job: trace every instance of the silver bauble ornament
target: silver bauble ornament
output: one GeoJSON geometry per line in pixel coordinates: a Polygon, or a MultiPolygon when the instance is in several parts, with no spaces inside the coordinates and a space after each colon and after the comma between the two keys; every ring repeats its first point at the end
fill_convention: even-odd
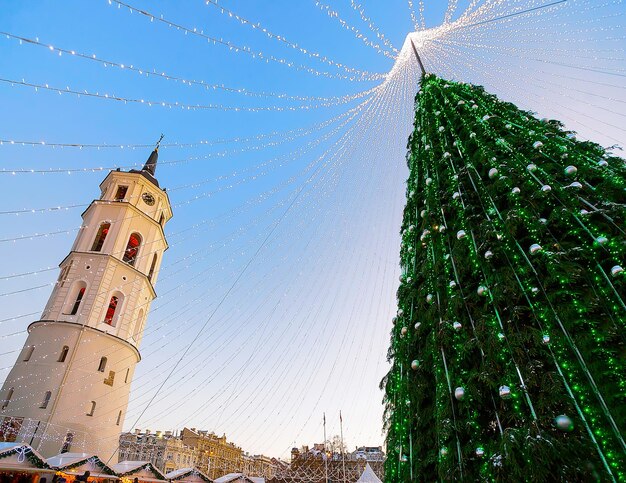
{"type": "Polygon", "coordinates": [[[456,387],[455,390],[454,395],[457,400],[462,401],[465,396],[465,391],[463,387],[456,387]]]}
{"type": "Polygon", "coordinates": [[[424,146],[425,151],[431,150],[430,149],[430,145],[428,144],[424,146]]]}
{"type": "Polygon", "coordinates": [[[452,196],[452,199],[455,200],[459,198],[460,197],[460,193],[458,192],[454,192],[452,196]]]}
{"type": "Polygon", "coordinates": [[[544,144],[540,141],[535,141],[537,142],[534,142],[532,146],[534,147],[532,148],[538,149],[542,147],[543,145],[544,144]]]}
{"type": "Polygon", "coordinates": [[[488,260],[492,258],[494,254],[493,253],[493,252],[489,250],[485,252],[484,257],[484,258],[488,260]]]}
{"type": "Polygon", "coordinates": [[[466,237],[466,232],[463,230],[459,230],[456,235],[458,240],[460,240],[466,237]]]}
{"type": "Polygon", "coordinates": [[[401,317],[405,314],[404,313],[403,309],[399,309],[397,312],[397,316],[400,317],[401,317]]]}
{"type": "Polygon", "coordinates": [[[441,113],[441,111],[437,110],[435,113],[436,116],[439,116],[441,113]]]}
{"type": "Polygon", "coordinates": [[[531,163],[531,164],[528,165],[527,168],[528,171],[532,172],[536,171],[537,167],[536,165],[531,163]]]}
{"type": "Polygon", "coordinates": [[[478,105],[474,104],[472,104],[471,108],[473,109],[477,109],[478,107],[478,105]]]}
{"type": "Polygon", "coordinates": [[[503,399],[509,399],[511,396],[511,390],[508,386],[504,385],[499,387],[499,396],[503,399]]]}
{"type": "Polygon", "coordinates": [[[420,213],[421,218],[425,218],[427,214],[427,211],[426,210],[422,210],[420,213]]]}
{"type": "Polygon", "coordinates": [[[541,191],[544,192],[550,192],[551,190],[551,186],[549,185],[544,185],[541,187],[541,191]]]}
{"type": "Polygon", "coordinates": [[[484,115],[486,116],[483,116],[482,120],[485,121],[489,120],[490,118],[490,116],[488,115],[484,115]]]}
{"type": "Polygon", "coordinates": [[[451,157],[451,154],[450,153],[446,151],[445,153],[444,151],[443,158],[445,158],[446,159],[451,157]]]}
{"type": "Polygon", "coordinates": [[[415,323],[414,327],[416,330],[420,328],[419,327],[422,325],[420,324],[422,323],[418,322],[416,323],[415,323]]]}
{"type": "Polygon", "coordinates": [[[405,335],[408,331],[407,327],[402,327],[401,332],[402,335],[405,335]]]}
{"type": "Polygon", "coordinates": [[[617,265],[616,265],[611,268],[611,274],[614,278],[615,277],[623,273],[624,271],[624,270],[621,266],[617,265]]]}
{"type": "Polygon", "coordinates": [[[402,455],[401,459],[403,463],[404,462],[407,462],[408,460],[408,459],[407,455],[402,455]]]}
{"type": "Polygon", "coordinates": [[[439,132],[442,132],[446,129],[442,126],[440,126],[438,129],[439,132]]]}
{"type": "Polygon", "coordinates": [[[448,453],[447,447],[446,449],[445,447],[440,449],[440,456],[445,457],[448,453]]]}
{"type": "Polygon", "coordinates": [[[432,178],[428,177],[430,178],[426,178],[425,182],[428,187],[432,182],[432,178]]]}
{"type": "Polygon", "coordinates": [[[393,317],[392,319],[392,323],[395,324],[397,321],[397,317],[393,317]]]}
{"type": "Polygon", "coordinates": [[[608,162],[605,160],[601,160],[598,162],[598,166],[603,167],[604,167],[608,166],[608,162]]]}
{"type": "Polygon", "coordinates": [[[543,218],[539,218],[539,222],[543,224],[547,224],[547,219],[543,218]]]}
{"type": "Polygon", "coordinates": [[[580,182],[576,181],[575,181],[566,186],[566,188],[581,189],[582,189],[583,186],[580,182]]]}
{"type": "Polygon", "coordinates": [[[542,247],[538,244],[532,244],[529,250],[531,255],[533,255],[541,251],[542,249],[542,247]]]}
{"type": "Polygon", "coordinates": [[[450,281],[449,283],[449,287],[451,288],[455,288],[457,285],[455,281],[450,281]]]}
{"type": "Polygon", "coordinates": [[[505,127],[507,129],[511,129],[512,127],[512,125],[510,124],[506,124],[505,127]]]}
{"type": "Polygon", "coordinates": [[[495,168],[491,168],[488,173],[488,175],[490,179],[494,179],[498,174],[498,170],[495,168]]]}
{"type": "Polygon", "coordinates": [[[462,329],[462,325],[459,321],[453,323],[453,327],[456,331],[460,331],[462,329]]]}
{"type": "Polygon", "coordinates": [[[432,303],[433,299],[433,295],[432,294],[428,294],[426,297],[427,304],[428,303],[432,303]]]}
{"type": "Polygon", "coordinates": [[[469,136],[472,140],[474,138],[476,137],[476,133],[472,132],[471,132],[469,136]]]}
{"type": "Polygon", "coordinates": [[[410,284],[412,283],[412,277],[408,277],[407,279],[407,283],[410,284]]]}
{"type": "Polygon", "coordinates": [[[581,216],[584,216],[589,214],[589,211],[585,209],[581,209],[580,212],[579,212],[581,216]]]}
{"type": "Polygon", "coordinates": [[[514,187],[511,192],[513,193],[511,194],[519,194],[521,191],[519,187],[514,187]]]}
{"type": "Polygon", "coordinates": [[[459,100],[457,104],[457,105],[461,106],[459,105],[464,105],[465,103],[465,101],[461,100],[459,100]]]}
{"type": "Polygon", "coordinates": [[[404,281],[403,277],[401,274],[399,277],[399,281],[402,282],[404,281]]]}
{"type": "Polygon", "coordinates": [[[550,336],[546,334],[542,336],[542,342],[545,344],[549,344],[550,340],[550,336]]]}
{"type": "Polygon", "coordinates": [[[599,245],[603,245],[608,242],[608,239],[606,237],[602,236],[595,238],[595,242],[599,245]]]}
{"type": "Polygon", "coordinates": [[[560,430],[564,432],[571,432],[574,428],[574,424],[571,418],[566,415],[559,415],[554,419],[554,423],[556,427],[560,430]]]}
{"type": "Polygon", "coordinates": [[[415,228],[415,226],[414,225],[410,225],[409,227],[409,231],[413,231],[415,228]]]}
{"type": "Polygon", "coordinates": [[[569,176],[574,175],[577,173],[577,168],[571,164],[564,169],[564,173],[569,176]]]}
{"type": "Polygon", "coordinates": [[[487,287],[480,285],[477,290],[477,294],[480,296],[485,296],[488,294],[488,290],[487,287]]]}
{"type": "Polygon", "coordinates": [[[504,340],[505,339],[505,335],[502,333],[498,333],[497,336],[500,341],[504,340]]]}
{"type": "Polygon", "coordinates": [[[413,370],[417,370],[419,366],[419,362],[417,360],[413,360],[411,363],[411,369],[413,370]]]}
{"type": "Polygon", "coordinates": [[[441,225],[438,230],[440,233],[444,233],[446,229],[447,228],[443,225],[441,225]]]}
{"type": "Polygon", "coordinates": [[[480,447],[477,447],[475,451],[475,455],[480,458],[481,457],[483,457],[485,452],[483,448],[479,446],[480,447]]]}

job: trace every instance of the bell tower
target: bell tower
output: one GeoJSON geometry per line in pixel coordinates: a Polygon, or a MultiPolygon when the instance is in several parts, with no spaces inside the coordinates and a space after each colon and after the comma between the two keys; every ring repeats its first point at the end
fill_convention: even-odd
{"type": "Polygon", "coordinates": [[[111,171],[100,185],[101,194],[82,214],[83,222],[69,254],[60,264],[60,275],[40,319],[30,324],[25,345],[0,391],[0,441],[27,442],[47,458],[62,452],[94,453],[105,461],[115,454],[124,420],[135,366],[141,359],[139,350],[149,308],[156,295],[154,287],[167,243],[163,228],[172,215],[168,196],[155,177],[158,154],[158,144],[141,170],[111,171]]]}

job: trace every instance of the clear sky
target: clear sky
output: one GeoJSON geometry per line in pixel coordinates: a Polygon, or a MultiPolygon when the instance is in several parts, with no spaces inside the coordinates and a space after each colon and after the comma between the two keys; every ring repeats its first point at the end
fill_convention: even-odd
{"type": "MultiPolygon", "coordinates": [[[[128,1],[131,6],[148,11],[154,19],[108,0],[3,2],[0,15],[0,51],[0,140],[115,145],[126,147],[66,147],[0,144],[0,256],[3,262],[0,271],[0,380],[4,379],[26,337],[25,327],[40,315],[58,273],[55,268],[70,249],[84,206],[97,196],[106,168],[142,165],[151,149],[127,145],[152,144],[165,133],[156,177],[168,190],[175,214],[166,231],[169,243],[142,347],[143,360],[136,373],[125,429],[181,429],[184,425],[224,433],[247,451],[285,457],[292,446],[322,440],[322,413],[326,411],[329,435],[338,433],[341,409],[348,446],[383,444],[380,381],[386,371],[386,353],[398,279],[399,228],[404,201],[405,153],[418,77],[412,57],[405,54],[386,83],[373,74],[386,74],[394,65],[395,48],[401,49],[413,25],[407,0],[329,0],[219,1],[221,6],[281,37],[275,38],[201,0],[128,1]],[[137,424],[137,419],[180,355],[199,333],[198,341],[137,424]],[[215,309],[250,259],[250,266],[213,316],[215,309]],[[6,80],[56,88],[66,92],[23,86],[6,80]],[[59,49],[94,56],[90,61],[59,49]],[[177,80],[145,73],[166,73],[177,80]],[[15,36],[41,42],[41,47],[15,36]],[[168,26],[162,19],[189,29],[168,26]],[[69,93],[93,93],[105,98],[69,93]]],[[[562,119],[568,127],[605,145],[624,144],[625,81],[623,18],[625,11],[622,1],[571,0],[534,13],[437,34],[422,45],[426,67],[435,73],[483,85],[493,92],[541,115],[562,119]]],[[[514,0],[490,2],[459,1],[449,20],[454,21],[472,2],[473,22],[482,21],[552,2],[514,0]]],[[[428,1],[423,11],[427,29],[442,24],[448,3],[428,1]]],[[[413,11],[419,24],[420,3],[416,0],[413,11]]]]}

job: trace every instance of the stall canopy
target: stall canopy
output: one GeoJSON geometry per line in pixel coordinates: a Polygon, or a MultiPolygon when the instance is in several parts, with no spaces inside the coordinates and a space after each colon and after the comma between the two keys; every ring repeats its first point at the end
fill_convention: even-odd
{"type": "Polygon", "coordinates": [[[77,475],[83,475],[85,471],[89,471],[91,477],[98,478],[116,479],[114,470],[105,463],[96,455],[84,453],[62,453],[47,459],[47,462],[50,467],[68,474],[77,475]]]}
{"type": "Polygon", "coordinates": [[[0,445],[0,472],[8,472],[38,473],[45,477],[49,474],[51,479],[55,472],[47,463],[43,457],[27,444],[17,443],[10,443],[2,442],[0,445]]]}
{"type": "Polygon", "coordinates": [[[217,483],[255,483],[250,478],[241,473],[230,473],[214,480],[217,483]]]}
{"type": "Polygon", "coordinates": [[[213,481],[206,475],[200,471],[194,468],[184,468],[169,472],[165,476],[168,480],[177,482],[182,483],[213,483],[213,481]]]}
{"type": "Polygon", "coordinates": [[[148,461],[123,461],[111,466],[112,470],[120,477],[130,478],[132,479],[136,478],[141,482],[161,482],[166,480],[166,476],[148,461]]]}
{"type": "Polygon", "coordinates": [[[382,483],[381,481],[372,469],[368,462],[366,466],[357,483],[382,483]]]}

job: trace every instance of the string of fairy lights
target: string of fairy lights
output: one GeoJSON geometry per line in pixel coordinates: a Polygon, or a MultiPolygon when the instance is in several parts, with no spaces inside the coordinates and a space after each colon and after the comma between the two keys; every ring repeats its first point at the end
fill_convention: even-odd
{"type": "MultiPolygon", "coordinates": [[[[197,115],[315,115],[314,109],[333,110],[325,120],[286,130],[265,126],[263,133],[163,142],[157,176],[168,189],[176,218],[166,232],[172,253],[165,254],[157,288],[159,293],[143,331],[142,357],[127,413],[124,400],[101,415],[104,424],[123,410],[126,424],[158,425],[171,414],[167,424],[222,429],[243,448],[279,448],[287,455],[293,439],[319,437],[319,413],[332,401],[342,401],[345,414],[360,415],[345,422],[353,443],[378,436],[364,423],[366,415],[380,414],[378,391],[362,389],[385,372],[386,321],[395,310],[398,232],[404,197],[401,187],[406,174],[403,162],[419,74],[410,44],[386,26],[372,3],[350,0],[344,11],[319,1],[312,8],[342,40],[348,34],[389,63],[389,74],[345,64],[323,54],[314,43],[282,35],[265,21],[210,0],[200,7],[202,15],[232,18],[232,41],[213,35],[203,16],[188,21],[183,14],[156,13],[122,1],[109,0],[110,6],[136,16],[128,21],[150,22],[156,34],[163,25],[196,53],[216,48],[275,66],[282,76],[295,70],[339,84],[368,81],[375,87],[348,94],[327,95],[256,88],[250,78],[239,87],[143,62],[127,62],[106,53],[95,55],[86,46],[59,47],[30,34],[0,32],[7,47],[24,58],[45,49],[58,59],[75,58],[75,69],[96,65],[150,87],[160,81],[191,87],[204,101],[184,95],[155,97],[113,94],[123,90],[116,85],[67,87],[57,80],[28,80],[2,73],[0,89],[33,97],[60,95],[64,102],[79,104],[92,97],[120,112],[137,104],[197,115]],[[202,329],[218,302],[276,223],[276,231],[254,259],[254,270],[229,293],[230,301],[206,330],[202,329]],[[228,167],[225,174],[213,173],[207,160],[227,161],[238,155],[250,160],[248,165],[228,167]],[[273,49],[264,50],[238,38],[239,30],[267,38],[273,49]],[[173,184],[166,181],[174,168],[197,172],[173,184]],[[214,213],[207,205],[237,196],[237,204],[214,213]],[[177,214],[198,213],[184,225],[175,224],[177,214]],[[222,144],[233,145],[232,150],[197,152],[222,144]],[[233,101],[211,101],[214,92],[230,95],[233,101]],[[264,105],[249,105],[238,99],[261,99],[264,105]],[[203,343],[189,347],[189,340],[198,333],[203,343]],[[180,364],[170,373],[176,355],[185,352],[180,364]],[[173,149],[184,154],[178,160],[167,156],[173,149]],[[292,203],[283,222],[279,216],[292,203]]],[[[550,2],[474,1],[466,8],[450,0],[438,26],[427,23],[428,5],[410,0],[399,15],[416,30],[412,36],[428,70],[446,77],[481,83],[504,98],[562,119],[575,128],[623,144],[620,104],[625,102],[620,81],[624,53],[617,0],[598,5],[587,0],[573,0],[526,13],[521,12],[550,2]],[[582,75],[578,67],[593,69],[593,77],[582,75]],[[582,57],[584,66],[565,60],[582,57]],[[533,41],[540,34],[545,45],[533,41]]],[[[137,141],[61,142],[6,133],[0,141],[0,182],[32,183],[41,178],[69,189],[77,176],[95,187],[109,170],[142,168],[137,155],[153,145],[137,141]],[[11,161],[14,154],[30,148],[44,159],[52,152],[116,152],[115,159],[90,158],[81,163],[23,164],[11,161]]],[[[89,206],[84,196],[56,197],[52,193],[41,205],[22,197],[5,204],[2,213],[9,222],[0,237],[3,252],[12,256],[62,237],[66,253],[77,226],[76,209],[89,206]],[[47,220],[39,229],[33,219],[47,220]]],[[[36,263],[0,272],[0,297],[17,308],[0,321],[0,339],[15,346],[0,365],[6,375],[20,346],[25,320],[38,317],[24,301],[34,294],[56,286],[56,259],[37,257],[36,263]]],[[[510,351],[496,303],[490,322],[495,343],[502,345],[503,387],[524,386],[524,364],[510,351]]],[[[465,377],[457,354],[443,351],[446,369],[437,376],[437,406],[443,419],[458,381],[465,377]]],[[[604,294],[616,302],[610,317],[620,323],[625,302],[616,297],[610,272],[597,270],[604,294]]],[[[526,392],[511,391],[516,417],[532,417],[536,402],[526,392]]],[[[487,263],[473,245],[472,221],[464,221],[472,268],[482,274],[487,263]]],[[[559,184],[540,170],[532,173],[539,189],[548,184],[558,198],[577,188],[559,184]]],[[[487,193],[482,182],[456,187],[460,207],[468,196],[487,193]]],[[[588,420],[611,417],[600,401],[581,411],[588,420]]],[[[573,226],[592,241],[600,236],[582,214],[573,226]]],[[[519,276],[520,289],[532,297],[537,283],[529,275],[519,276]]],[[[89,380],[89,375],[74,384],[77,411],[85,411],[80,394],[89,380]]],[[[537,313],[537,322],[552,338],[560,327],[537,313]]],[[[458,284],[458,258],[445,263],[446,275],[458,284]]],[[[115,288],[132,298],[142,291],[130,281],[115,288]]],[[[13,408],[25,408],[41,395],[12,398],[13,408]]],[[[585,378],[584,370],[563,370],[563,380],[579,381],[585,378]]],[[[555,363],[562,367],[565,348],[551,344],[555,363]]],[[[597,446],[610,464],[611,445],[598,437],[597,446]]],[[[156,252],[149,241],[137,262],[144,263],[156,252]]],[[[54,441],[66,428],[49,428],[43,437],[54,441]]],[[[437,246],[426,260],[432,267],[437,252],[453,250],[450,246],[437,246]]],[[[93,357],[118,357],[114,349],[102,349],[93,357]]],[[[461,460],[456,447],[441,445],[448,455],[461,460]]],[[[496,115],[477,103],[476,115],[496,115]]],[[[105,290],[94,310],[106,310],[105,290]]],[[[601,390],[584,393],[588,399],[602,397],[601,390]]],[[[581,384],[571,383],[571,392],[578,398],[581,384]]],[[[495,230],[501,225],[496,214],[489,219],[495,230]]],[[[511,265],[518,254],[514,246],[508,253],[511,265]]],[[[148,313],[150,302],[135,307],[148,313]]],[[[450,172],[460,168],[448,159],[450,172]]],[[[430,191],[441,185],[435,177],[430,191]]],[[[485,135],[494,136],[485,122],[485,135]]],[[[133,222],[130,216],[114,223],[133,222]]],[[[535,216],[530,206],[524,216],[535,216]]],[[[465,343],[460,334],[454,344],[465,343]]]]}

